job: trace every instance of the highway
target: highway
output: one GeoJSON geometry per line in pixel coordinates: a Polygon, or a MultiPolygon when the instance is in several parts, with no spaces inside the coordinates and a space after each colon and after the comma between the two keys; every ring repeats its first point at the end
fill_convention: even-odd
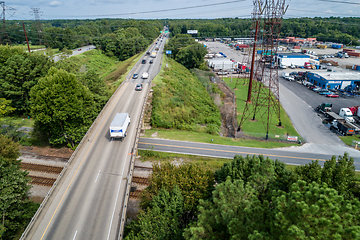
{"type": "MultiPolygon", "coordinates": [[[[118,239],[121,230],[119,229],[126,189],[131,157],[143,104],[152,78],[159,72],[162,58],[160,54],[154,59],[154,64],[149,64],[150,56],[143,56],[130,73],[127,79],[114,94],[88,133],[84,138],[82,143],[74,154],[74,157],[44,206],[43,210],[38,212],[39,214],[25,232],[22,239],[44,240],[42,239],[76,240],[80,239],[87,240],[93,239],[100,240],[118,239]],[[109,125],[117,112],[129,112],[131,120],[127,136],[123,141],[117,140],[109,141],[109,125]],[[143,83],[144,87],[142,91],[135,91],[136,83],[143,83]],[[149,72],[150,79],[141,79],[142,72],[149,72]],[[139,73],[139,79],[132,79],[132,73],[139,73]],[[146,64],[140,63],[143,58],[148,59],[146,64]]],[[[157,44],[153,44],[149,49],[150,52],[156,47],[160,48],[159,53],[162,52],[165,39],[157,44]]]]}
{"type": "MultiPolygon", "coordinates": [[[[303,165],[317,159],[321,165],[333,156],[329,154],[310,153],[284,150],[280,148],[275,149],[252,148],[248,147],[232,146],[212,144],[171,140],[154,138],[140,138],[139,142],[138,149],[147,150],[175,153],[194,155],[205,156],[220,158],[227,158],[231,159],[236,155],[240,155],[244,156],[249,155],[262,155],[270,158],[274,160],[277,159],[287,164],[296,165],[303,165]]],[[[354,155],[356,156],[349,155],[354,158],[354,163],[356,170],[360,171],[360,155],[354,155]]]]}

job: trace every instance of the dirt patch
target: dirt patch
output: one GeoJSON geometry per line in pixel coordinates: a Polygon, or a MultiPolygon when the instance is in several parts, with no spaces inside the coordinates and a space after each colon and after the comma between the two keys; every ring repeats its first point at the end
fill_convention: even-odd
{"type": "Polygon", "coordinates": [[[26,153],[32,153],[36,155],[46,156],[60,158],[65,158],[69,159],[73,153],[74,151],[70,149],[65,147],[59,148],[44,147],[28,146],[24,146],[22,147],[21,148],[21,152],[26,153]]]}
{"type": "MultiPolygon", "coordinates": [[[[222,100],[223,104],[220,107],[220,111],[222,119],[222,123],[221,130],[222,135],[228,137],[235,137],[236,128],[237,124],[236,115],[237,117],[236,108],[236,102],[235,95],[231,90],[224,82],[217,78],[216,83],[219,88],[224,94],[224,96],[222,100]]],[[[217,102],[216,100],[215,103],[217,102]]]]}

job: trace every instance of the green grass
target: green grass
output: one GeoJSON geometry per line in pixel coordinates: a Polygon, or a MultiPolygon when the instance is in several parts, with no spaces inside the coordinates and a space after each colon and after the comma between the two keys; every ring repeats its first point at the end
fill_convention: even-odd
{"type": "Polygon", "coordinates": [[[200,132],[203,131],[214,134],[220,130],[221,120],[220,112],[213,102],[213,101],[208,93],[196,76],[183,66],[172,59],[164,57],[164,65],[166,65],[156,79],[154,80],[153,93],[151,122],[153,127],[160,127],[170,129],[176,129],[196,131],[200,132]]]}
{"type": "MultiPolygon", "coordinates": [[[[354,143],[352,142],[354,141],[358,141],[360,142],[360,136],[356,135],[352,135],[354,136],[341,136],[339,137],[343,142],[349,146],[351,146],[355,147],[354,143]]],[[[360,149],[360,144],[358,145],[358,149],[360,149]]]]}
{"type": "Polygon", "coordinates": [[[202,156],[198,156],[182,154],[169,153],[161,152],[146,150],[138,150],[138,155],[142,156],[141,157],[141,161],[149,161],[154,163],[163,162],[172,162],[174,161],[179,162],[199,164],[209,168],[210,170],[215,171],[221,167],[225,163],[231,162],[232,160],[233,159],[215,158],[202,156]]]}
{"type": "Polygon", "coordinates": [[[164,129],[154,128],[145,131],[145,137],[152,137],[152,134],[157,133],[157,137],[160,138],[175,140],[208,143],[218,144],[223,145],[242,146],[246,147],[269,148],[277,148],[282,147],[297,146],[297,144],[276,141],[272,141],[258,140],[242,138],[234,138],[222,137],[218,135],[214,135],[203,132],[196,132],[180,130],[172,129],[164,129]]]}
{"type": "MultiPolygon", "coordinates": [[[[266,133],[267,113],[267,108],[264,103],[260,106],[254,122],[252,119],[254,107],[255,104],[249,104],[250,107],[248,113],[251,113],[247,119],[244,123],[242,127],[242,131],[247,135],[258,137],[265,137],[266,133]]],[[[278,137],[282,139],[285,139],[287,135],[294,136],[299,136],[299,135],[293,126],[291,121],[282,106],[280,111],[281,117],[282,127],[277,126],[278,124],[278,119],[275,113],[270,116],[269,138],[274,138],[278,137]]],[[[248,80],[244,79],[232,78],[232,82],[230,78],[225,78],[223,79],[229,87],[235,91],[237,108],[238,120],[240,122],[246,104],[248,88],[248,80]]],[[[255,90],[255,83],[254,88],[255,90]]]]}
{"type": "Polygon", "coordinates": [[[24,117],[25,118],[19,117],[1,117],[0,120],[0,122],[8,122],[10,121],[15,124],[20,126],[21,127],[33,127],[34,125],[34,121],[33,119],[29,119],[24,117]]]}

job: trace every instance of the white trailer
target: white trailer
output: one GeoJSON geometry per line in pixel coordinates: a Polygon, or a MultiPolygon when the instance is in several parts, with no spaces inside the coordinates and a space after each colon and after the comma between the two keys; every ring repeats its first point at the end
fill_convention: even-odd
{"type": "Polygon", "coordinates": [[[127,133],[128,126],[130,125],[130,118],[128,113],[117,113],[114,118],[110,125],[110,130],[109,128],[110,136],[110,140],[118,138],[122,140],[126,137],[127,133]]]}

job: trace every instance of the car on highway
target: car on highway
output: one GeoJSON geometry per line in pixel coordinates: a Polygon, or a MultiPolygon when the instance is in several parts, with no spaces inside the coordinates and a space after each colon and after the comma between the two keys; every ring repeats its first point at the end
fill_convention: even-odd
{"type": "Polygon", "coordinates": [[[137,79],[138,78],[138,74],[133,74],[133,79],[137,79]]]}
{"type": "Polygon", "coordinates": [[[143,87],[144,86],[140,83],[136,85],[135,90],[136,91],[142,91],[143,87]]]}
{"type": "Polygon", "coordinates": [[[146,55],[150,55],[150,52],[148,51],[147,50],[146,55]]]}
{"type": "Polygon", "coordinates": [[[151,65],[153,62],[152,58],[149,62],[151,65]]]}
{"type": "Polygon", "coordinates": [[[144,64],[146,64],[146,59],[143,59],[141,63],[144,64]]]}
{"type": "Polygon", "coordinates": [[[339,98],[339,95],[334,93],[329,93],[331,94],[326,95],[326,97],[333,98],[339,98]]]}

